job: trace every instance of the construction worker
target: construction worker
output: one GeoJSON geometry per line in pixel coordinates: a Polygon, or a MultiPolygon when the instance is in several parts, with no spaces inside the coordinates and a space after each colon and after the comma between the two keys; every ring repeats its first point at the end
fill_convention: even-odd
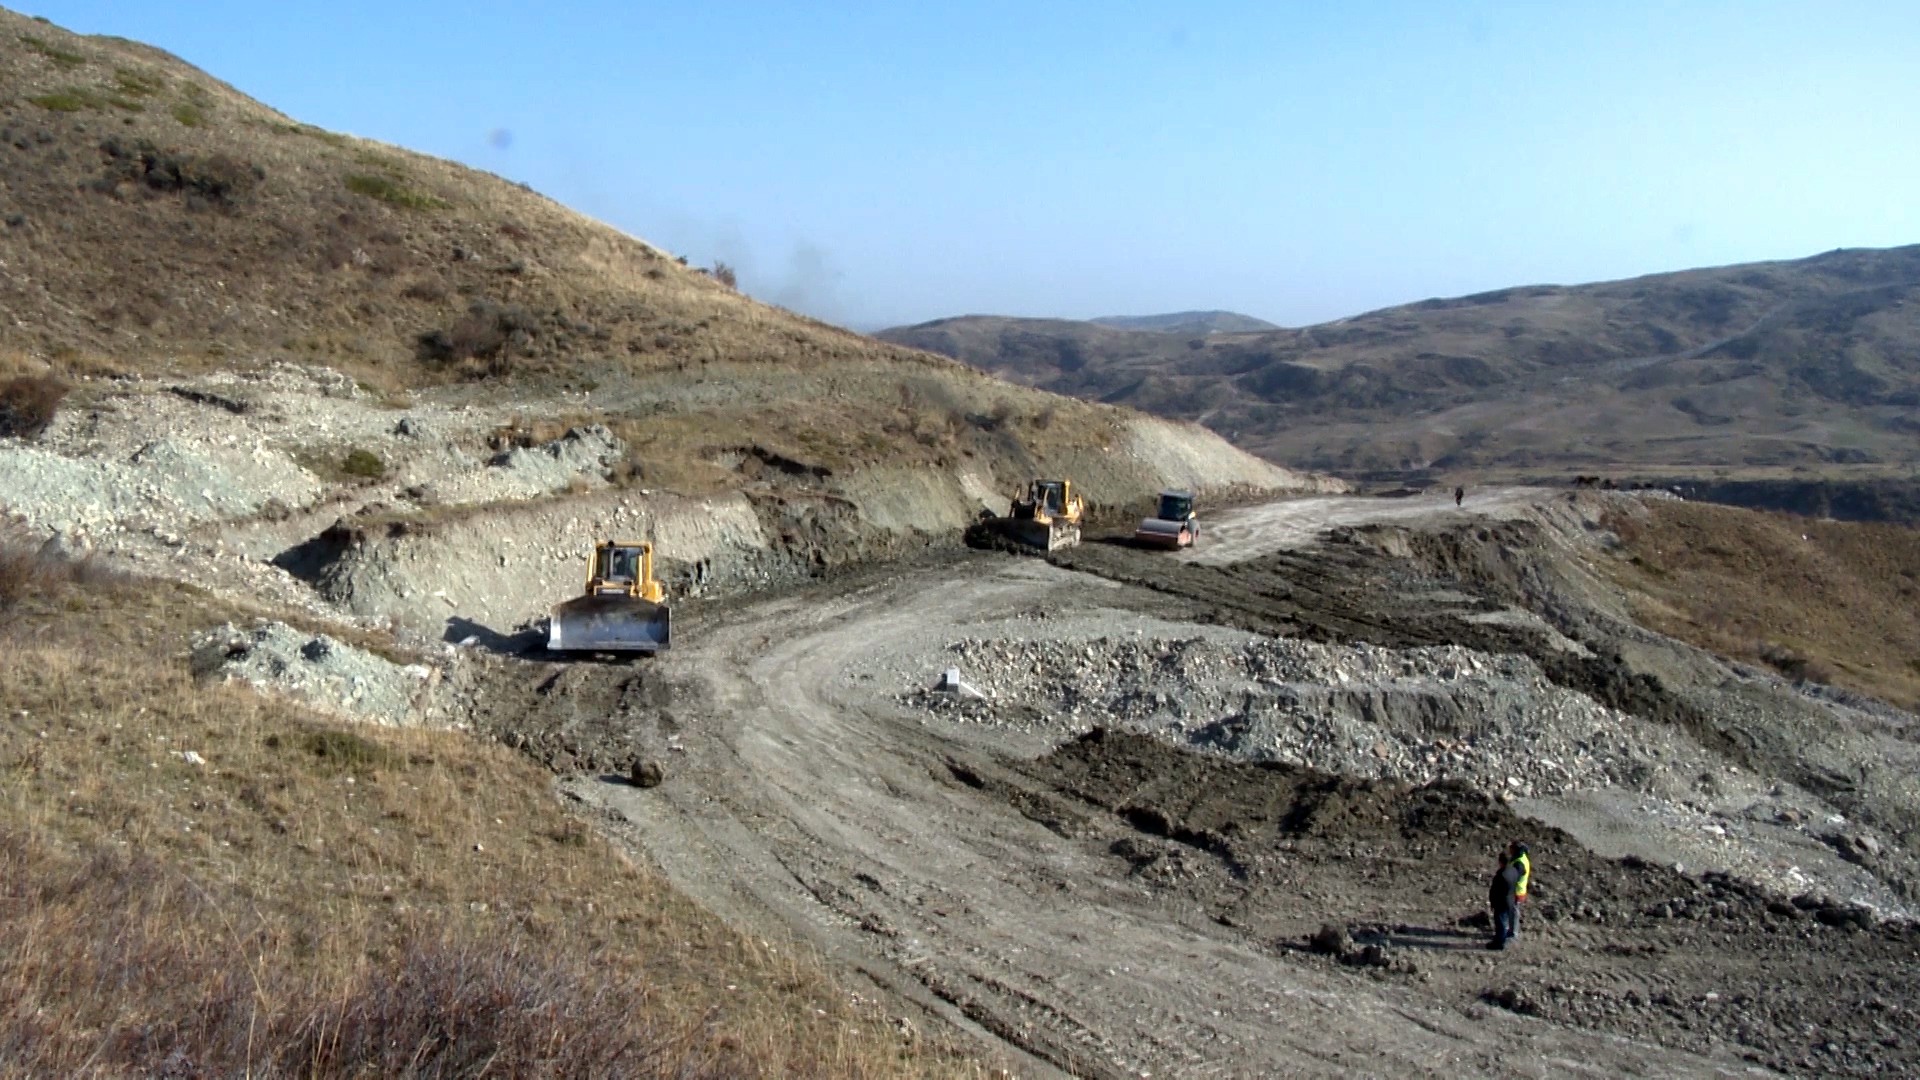
{"type": "Polygon", "coordinates": [[[1521,874],[1515,893],[1516,906],[1513,918],[1512,937],[1518,937],[1520,911],[1527,901],[1531,875],[1530,857],[1527,846],[1523,843],[1516,841],[1509,845],[1505,860],[1520,867],[1521,874]]]}
{"type": "Polygon", "coordinates": [[[1517,932],[1519,897],[1524,884],[1530,876],[1530,861],[1525,862],[1525,847],[1517,842],[1509,845],[1502,855],[1499,868],[1490,883],[1489,898],[1493,924],[1493,938],[1486,947],[1492,950],[1504,950],[1517,932]]]}

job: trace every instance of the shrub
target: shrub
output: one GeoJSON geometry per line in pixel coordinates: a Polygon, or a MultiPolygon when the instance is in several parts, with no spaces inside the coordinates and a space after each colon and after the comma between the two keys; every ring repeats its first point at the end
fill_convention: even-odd
{"type": "Polygon", "coordinates": [[[206,119],[203,110],[198,106],[192,103],[182,102],[173,107],[171,114],[176,121],[187,127],[199,127],[204,125],[206,119]]]}
{"type": "Polygon", "coordinates": [[[345,475],[375,480],[383,478],[386,473],[386,465],[374,452],[355,447],[346,454],[340,469],[345,475]]]}
{"type": "Polygon", "coordinates": [[[417,353],[422,360],[444,364],[459,364],[474,360],[487,361],[476,374],[501,374],[507,369],[512,347],[526,348],[532,345],[539,321],[532,313],[517,305],[498,305],[482,300],[473,302],[466,314],[445,329],[427,332],[417,339],[417,353]]]}
{"type": "Polygon", "coordinates": [[[152,96],[165,88],[165,79],[157,75],[141,72],[126,68],[116,68],[115,73],[115,89],[120,95],[130,99],[138,99],[152,96]]]}
{"type": "Polygon", "coordinates": [[[401,295],[408,299],[432,303],[442,303],[448,298],[448,290],[444,282],[434,279],[419,279],[409,283],[401,291],[401,295]]]}
{"type": "Polygon", "coordinates": [[[345,178],[345,185],[349,191],[393,205],[416,210],[436,210],[449,208],[451,203],[410,187],[402,181],[390,176],[371,174],[351,174],[345,178]]]}
{"type": "Polygon", "coordinates": [[[95,92],[82,88],[70,88],[29,98],[29,101],[51,111],[60,112],[77,112],[92,109],[100,109],[105,107],[104,99],[95,92]]]}
{"type": "Polygon", "coordinates": [[[62,48],[40,38],[30,35],[20,35],[18,39],[26,49],[47,59],[60,68],[68,70],[81,66],[85,61],[85,56],[76,52],[62,48]]]}
{"type": "Polygon", "coordinates": [[[108,166],[100,182],[100,190],[110,190],[124,182],[139,183],[155,191],[177,192],[225,207],[251,193],[266,176],[264,168],[224,154],[196,155],[161,148],[144,139],[128,143],[115,137],[102,142],[100,148],[108,166]]]}
{"type": "Polygon", "coordinates": [[[735,269],[728,263],[721,261],[716,261],[711,271],[711,276],[720,283],[731,289],[737,288],[737,275],[735,269]]]}
{"type": "Polygon", "coordinates": [[[319,730],[306,733],[300,740],[301,748],[313,755],[327,771],[365,773],[376,769],[398,767],[403,760],[395,753],[359,735],[344,730],[319,730]]]}
{"type": "Polygon", "coordinates": [[[51,376],[18,376],[0,383],[0,437],[32,438],[43,432],[50,423],[67,392],[67,386],[51,376]]]}

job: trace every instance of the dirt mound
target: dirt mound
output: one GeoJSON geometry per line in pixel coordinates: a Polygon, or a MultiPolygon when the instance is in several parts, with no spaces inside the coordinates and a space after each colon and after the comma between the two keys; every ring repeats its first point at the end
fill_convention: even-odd
{"type": "Polygon", "coordinates": [[[1388,780],[1365,780],[1282,763],[1229,764],[1172,748],[1164,740],[1097,729],[1055,750],[1029,767],[1030,772],[1076,798],[1113,810],[1143,831],[1226,849],[1239,844],[1380,842],[1396,839],[1501,846],[1499,838],[1539,832],[1490,798],[1454,781],[1417,786],[1388,780]]]}
{"type": "Polygon", "coordinates": [[[191,663],[196,679],[224,682],[240,681],[265,692],[294,698],[326,714],[389,725],[404,725],[446,719],[433,694],[441,682],[442,668],[422,663],[401,664],[322,634],[307,633],[278,622],[262,621],[244,629],[229,622],[194,637],[191,663]]]}

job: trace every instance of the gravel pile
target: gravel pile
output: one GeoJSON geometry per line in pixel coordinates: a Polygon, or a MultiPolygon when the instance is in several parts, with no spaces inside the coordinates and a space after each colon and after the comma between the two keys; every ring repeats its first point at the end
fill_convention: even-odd
{"type": "Polygon", "coordinates": [[[975,700],[929,689],[907,692],[902,700],[966,721],[1007,725],[1067,738],[1097,726],[1151,733],[1246,760],[1288,762],[1346,775],[1423,782],[1450,777],[1514,797],[1545,796],[1594,787],[1620,787],[1683,798],[1687,791],[1659,790],[1716,767],[1696,747],[1660,729],[1549,682],[1530,659],[1450,647],[1398,650],[1264,638],[1235,642],[1202,637],[1104,638],[1075,641],[964,639],[947,647],[948,664],[985,697],[975,700]]]}
{"type": "Polygon", "coordinates": [[[262,621],[244,629],[230,622],[195,636],[191,665],[198,678],[244,682],[263,692],[289,696],[320,710],[347,718],[401,726],[422,720],[427,712],[432,691],[439,681],[439,671],[424,664],[401,665],[327,636],[305,632],[278,622],[262,621]]]}
{"type": "Polygon", "coordinates": [[[0,445],[0,509],[61,532],[99,534],[122,530],[180,530],[202,521],[249,516],[273,503],[298,507],[318,498],[322,485],[284,454],[261,445],[242,447],[166,438],[147,443],[122,459],[75,460],[19,443],[0,445]]]}
{"type": "MultiPolygon", "coordinates": [[[[627,446],[603,425],[590,425],[568,430],[561,438],[542,444],[500,452],[481,462],[468,456],[455,445],[431,442],[416,453],[403,475],[410,479],[423,478],[416,486],[423,501],[441,505],[476,504],[536,498],[577,487],[605,487],[607,473],[627,456],[627,446]]],[[[422,426],[405,422],[395,430],[417,431],[422,426]]]]}

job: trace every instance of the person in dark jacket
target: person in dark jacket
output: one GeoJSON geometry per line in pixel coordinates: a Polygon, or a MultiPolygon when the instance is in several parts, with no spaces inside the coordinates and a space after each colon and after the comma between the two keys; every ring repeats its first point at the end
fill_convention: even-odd
{"type": "Polygon", "coordinates": [[[1516,933],[1521,884],[1528,872],[1517,858],[1505,858],[1490,884],[1489,901],[1493,918],[1493,938],[1486,947],[1492,950],[1504,950],[1516,933]]]}
{"type": "Polygon", "coordinates": [[[1523,843],[1516,841],[1509,844],[1499,855],[1496,872],[1510,864],[1519,866],[1520,876],[1515,893],[1516,907],[1508,939],[1517,939],[1519,932],[1520,915],[1524,910],[1527,901],[1531,879],[1531,864],[1528,846],[1523,843]]]}

